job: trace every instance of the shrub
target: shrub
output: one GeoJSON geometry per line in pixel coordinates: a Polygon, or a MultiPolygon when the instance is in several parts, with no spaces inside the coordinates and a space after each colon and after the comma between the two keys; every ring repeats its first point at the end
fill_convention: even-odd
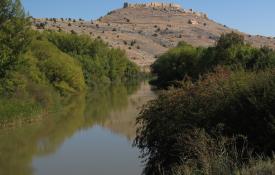
{"type": "Polygon", "coordinates": [[[169,85],[171,83],[170,81],[178,80],[182,80],[186,74],[187,75],[192,77],[196,77],[197,73],[195,69],[198,63],[201,52],[202,52],[201,49],[192,47],[192,46],[182,42],[183,43],[179,43],[178,47],[170,50],[170,51],[161,56],[151,67],[152,71],[152,73],[156,74],[158,78],[156,84],[161,87],[169,85]]]}
{"type": "Polygon", "coordinates": [[[76,35],[77,34],[76,31],[72,30],[71,29],[71,34],[76,35]]]}
{"type": "Polygon", "coordinates": [[[39,61],[37,66],[38,66],[40,70],[45,76],[50,83],[63,94],[69,93],[73,93],[83,91],[85,88],[85,83],[82,70],[80,66],[73,58],[66,54],[59,51],[55,46],[50,43],[46,41],[33,41],[31,48],[31,55],[39,61]]]}
{"type": "Polygon", "coordinates": [[[46,23],[36,23],[36,25],[35,25],[37,29],[45,29],[46,23]]]}
{"type": "Polygon", "coordinates": [[[154,31],[156,32],[160,32],[161,30],[162,29],[158,28],[154,31]]]}
{"type": "Polygon", "coordinates": [[[178,163],[183,158],[181,155],[187,155],[176,148],[179,143],[181,145],[177,140],[179,136],[188,137],[187,130],[194,128],[204,129],[209,135],[216,136],[214,131],[218,130],[224,137],[232,137],[238,135],[244,135],[247,139],[250,148],[260,154],[264,153],[269,154],[274,151],[275,145],[274,139],[275,135],[275,112],[273,107],[275,104],[275,69],[257,72],[248,72],[242,71],[232,72],[225,69],[218,69],[216,73],[212,73],[203,77],[195,83],[187,80],[181,84],[181,88],[171,90],[162,94],[155,100],[149,103],[143,110],[138,120],[138,124],[139,128],[137,133],[136,144],[143,152],[145,157],[148,156],[149,163],[147,168],[153,168],[161,163],[160,167],[166,169],[178,163]]]}
{"type": "Polygon", "coordinates": [[[157,80],[153,82],[160,87],[166,87],[172,84],[173,81],[182,80],[184,77],[189,76],[195,81],[199,78],[199,76],[205,73],[210,72],[218,65],[224,65],[234,69],[241,67],[248,70],[260,70],[265,69],[270,67],[274,67],[275,63],[275,51],[266,47],[260,48],[260,49],[251,47],[250,45],[244,43],[243,36],[232,33],[221,36],[216,45],[217,46],[206,48],[195,48],[185,43],[181,43],[175,48],[170,49],[168,52],[163,55],[151,66],[152,72],[157,75],[157,80]],[[192,51],[192,54],[189,53],[192,51]]]}
{"type": "Polygon", "coordinates": [[[89,86],[93,86],[98,83],[103,81],[106,82],[112,82],[125,80],[138,76],[138,67],[134,64],[130,64],[124,52],[118,49],[110,49],[107,43],[105,43],[101,40],[97,39],[92,41],[89,36],[83,35],[80,36],[76,35],[70,35],[63,33],[58,34],[56,33],[49,33],[48,36],[49,40],[52,42],[60,49],[64,52],[69,54],[80,62],[83,68],[85,80],[89,86]],[[131,75],[128,73],[130,72],[134,73],[131,75]]]}
{"type": "Polygon", "coordinates": [[[136,44],[136,40],[132,40],[130,44],[132,46],[134,46],[136,44]]]}

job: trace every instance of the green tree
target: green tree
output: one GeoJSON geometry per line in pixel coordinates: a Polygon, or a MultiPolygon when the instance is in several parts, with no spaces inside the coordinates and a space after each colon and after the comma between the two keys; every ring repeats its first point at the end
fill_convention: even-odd
{"type": "Polygon", "coordinates": [[[238,68],[242,68],[246,70],[263,70],[275,66],[275,51],[271,49],[266,47],[260,48],[256,48],[246,43],[243,36],[235,33],[230,33],[226,34],[223,34],[217,42],[215,46],[206,48],[196,48],[183,42],[181,43],[175,48],[170,49],[167,53],[163,54],[158,60],[157,59],[151,67],[153,72],[157,77],[157,79],[150,82],[161,88],[165,87],[172,85],[178,85],[177,81],[184,79],[186,76],[190,77],[193,81],[197,81],[199,77],[206,73],[211,72],[219,65],[225,66],[233,70],[238,68]]]}
{"type": "Polygon", "coordinates": [[[26,52],[31,40],[30,29],[30,23],[19,0],[1,0],[0,5],[0,63],[0,78],[4,78],[10,70],[15,70],[22,64],[23,60],[22,54],[26,52]]]}
{"type": "Polygon", "coordinates": [[[155,82],[151,82],[161,87],[169,85],[174,81],[182,80],[185,76],[196,77],[198,73],[196,72],[198,62],[202,51],[204,50],[202,49],[193,47],[186,43],[182,42],[181,41],[176,48],[171,49],[166,53],[159,58],[151,67],[152,71],[158,78],[155,82]]]}
{"type": "Polygon", "coordinates": [[[233,46],[239,45],[243,45],[245,44],[244,40],[244,36],[242,35],[237,34],[237,33],[232,32],[227,34],[222,34],[220,38],[217,43],[217,48],[225,49],[229,48],[233,46]]]}

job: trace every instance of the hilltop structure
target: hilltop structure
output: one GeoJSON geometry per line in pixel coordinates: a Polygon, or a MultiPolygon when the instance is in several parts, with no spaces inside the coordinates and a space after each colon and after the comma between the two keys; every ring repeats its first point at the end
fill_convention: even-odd
{"type": "Polygon", "coordinates": [[[132,3],[125,2],[123,8],[154,8],[159,9],[172,10],[179,11],[185,13],[191,13],[199,17],[201,17],[208,18],[207,14],[199,12],[192,11],[194,10],[192,9],[183,9],[180,4],[166,3],[155,2],[145,3],[136,3],[132,4],[132,3]]]}
{"type": "Polygon", "coordinates": [[[126,2],[124,4],[124,8],[133,7],[131,8],[144,7],[158,8],[161,9],[169,9],[180,10],[181,8],[182,7],[178,4],[168,3],[163,3],[155,2],[147,3],[133,4],[126,2]]]}

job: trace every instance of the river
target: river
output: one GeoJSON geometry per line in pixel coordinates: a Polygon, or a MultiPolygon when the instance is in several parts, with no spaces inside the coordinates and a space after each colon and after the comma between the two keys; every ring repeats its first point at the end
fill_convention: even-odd
{"type": "Polygon", "coordinates": [[[140,110],[140,107],[148,101],[156,97],[147,82],[143,82],[129,86],[118,85],[106,88],[100,88],[96,90],[88,95],[78,96],[68,101],[60,111],[53,114],[50,114],[41,121],[19,127],[2,129],[0,131],[0,175],[140,175],[142,171],[143,167],[139,158],[140,153],[137,149],[132,147],[132,142],[135,136],[135,120],[140,110]]]}

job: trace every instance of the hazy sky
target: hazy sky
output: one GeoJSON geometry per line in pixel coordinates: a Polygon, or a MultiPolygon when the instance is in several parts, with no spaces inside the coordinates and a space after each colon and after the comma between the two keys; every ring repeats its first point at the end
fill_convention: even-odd
{"type": "MultiPolygon", "coordinates": [[[[161,2],[177,3],[182,5],[185,8],[193,8],[194,10],[207,13],[210,18],[218,22],[247,33],[264,35],[269,36],[275,36],[275,0],[174,0],[170,1],[166,0],[159,0],[161,2]]],[[[125,0],[22,0],[25,9],[34,17],[55,17],[59,18],[62,17],[83,18],[89,20],[98,18],[105,15],[109,11],[122,7],[125,0]]],[[[127,0],[131,3],[138,3],[156,1],[158,0],[127,0]]]]}

